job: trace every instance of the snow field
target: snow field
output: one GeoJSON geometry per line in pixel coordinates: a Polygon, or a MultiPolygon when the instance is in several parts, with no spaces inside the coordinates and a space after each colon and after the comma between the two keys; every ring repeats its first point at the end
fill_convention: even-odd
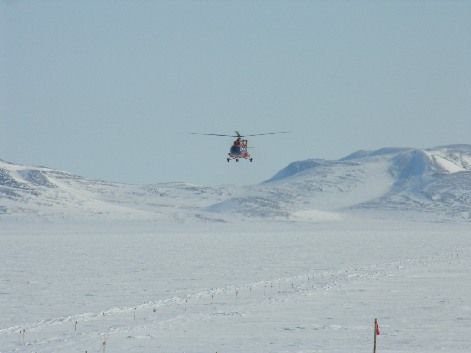
{"type": "Polygon", "coordinates": [[[420,224],[399,224],[393,229],[390,224],[370,223],[349,228],[346,224],[330,222],[326,224],[284,224],[248,231],[248,225],[235,231],[229,226],[184,228],[171,231],[148,233],[92,234],[65,230],[59,233],[1,234],[0,305],[0,352],[165,352],[363,352],[372,349],[372,320],[378,316],[382,331],[377,343],[380,352],[469,352],[471,321],[471,241],[468,229],[460,226],[420,224]]]}

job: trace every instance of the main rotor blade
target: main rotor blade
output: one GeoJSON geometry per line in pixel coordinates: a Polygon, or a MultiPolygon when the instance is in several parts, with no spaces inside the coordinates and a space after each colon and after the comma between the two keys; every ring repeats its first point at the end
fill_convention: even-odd
{"type": "Polygon", "coordinates": [[[192,132],[189,134],[198,135],[214,136],[231,137],[237,137],[239,136],[233,135],[222,134],[208,133],[196,133],[192,132]]]}
{"type": "Polygon", "coordinates": [[[281,134],[285,134],[290,132],[288,131],[270,132],[253,134],[243,135],[238,132],[238,131],[234,131],[236,132],[236,135],[223,134],[209,133],[199,133],[191,132],[190,134],[198,135],[215,136],[230,137],[241,138],[255,136],[268,135],[281,134]]]}
{"type": "Polygon", "coordinates": [[[253,134],[245,135],[242,137],[258,136],[265,135],[282,134],[290,133],[287,131],[281,131],[277,132],[271,132],[263,133],[253,134]]]}

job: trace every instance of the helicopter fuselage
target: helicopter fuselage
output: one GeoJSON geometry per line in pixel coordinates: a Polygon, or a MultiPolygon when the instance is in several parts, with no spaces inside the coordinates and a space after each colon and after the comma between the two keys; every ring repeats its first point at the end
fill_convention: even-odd
{"type": "Polygon", "coordinates": [[[236,139],[230,149],[227,160],[228,162],[232,159],[235,159],[237,163],[239,159],[249,159],[251,163],[252,162],[252,158],[247,149],[247,140],[236,139]]]}

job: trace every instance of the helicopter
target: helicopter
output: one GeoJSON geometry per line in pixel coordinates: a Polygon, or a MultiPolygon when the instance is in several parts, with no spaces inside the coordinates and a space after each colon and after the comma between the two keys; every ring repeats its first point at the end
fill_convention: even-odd
{"type": "Polygon", "coordinates": [[[240,159],[246,159],[253,163],[253,158],[248,151],[248,140],[245,138],[248,137],[266,135],[283,134],[288,133],[287,131],[271,132],[253,134],[243,135],[236,131],[235,130],[235,135],[222,134],[210,133],[190,133],[197,135],[215,136],[224,137],[229,137],[236,138],[231,146],[226,158],[227,162],[234,160],[238,163],[240,159]]]}

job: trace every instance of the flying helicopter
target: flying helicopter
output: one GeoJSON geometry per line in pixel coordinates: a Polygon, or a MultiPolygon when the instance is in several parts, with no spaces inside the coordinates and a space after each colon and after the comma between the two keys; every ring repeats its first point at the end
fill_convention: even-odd
{"type": "Polygon", "coordinates": [[[246,159],[253,163],[253,158],[248,151],[248,140],[245,138],[248,137],[266,135],[282,134],[289,133],[286,131],[271,132],[252,134],[243,135],[236,131],[235,130],[235,135],[222,134],[210,133],[192,133],[190,134],[199,135],[214,136],[225,137],[229,137],[236,138],[231,146],[226,158],[227,162],[230,162],[230,160],[234,160],[238,163],[240,159],[246,159]]]}

